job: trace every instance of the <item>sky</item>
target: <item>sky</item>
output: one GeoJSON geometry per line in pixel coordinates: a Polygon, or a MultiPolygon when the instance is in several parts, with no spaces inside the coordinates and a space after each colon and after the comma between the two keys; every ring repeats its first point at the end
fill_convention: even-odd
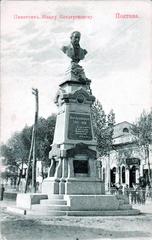
{"type": "Polygon", "coordinates": [[[151,42],[152,38],[151,13],[151,6],[150,1],[85,1],[85,3],[80,1],[3,1],[1,4],[1,113],[1,142],[5,142],[16,131],[22,130],[25,125],[32,125],[34,120],[35,102],[34,95],[32,95],[32,88],[38,88],[39,92],[39,116],[46,118],[52,114],[57,112],[57,108],[54,103],[54,99],[60,83],[63,82],[66,70],[70,64],[70,59],[61,51],[61,47],[70,43],[70,36],[73,31],[77,30],[81,32],[81,38],[80,45],[88,51],[85,59],[79,63],[84,69],[87,78],[91,79],[91,86],[93,94],[101,103],[106,113],[113,109],[116,115],[116,123],[124,121],[134,122],[139,116],[144,109],[149,111],[152,104],[152,85],[151,78],[152,74],[151,63],[152,55],[151,42]],[[135,14],[139,17],[126,19],[120,18],[116,19],[116,13],[125,14],[135,14]],[[60,16],[90,16],[90,18],[78,20],[66,19],[61,18],[60,16]],[[39,19],[20,19],[24,16],[35,16],[39,19]],[[47,19],[42,18],[42,14],[51,17],[47,19]]]}

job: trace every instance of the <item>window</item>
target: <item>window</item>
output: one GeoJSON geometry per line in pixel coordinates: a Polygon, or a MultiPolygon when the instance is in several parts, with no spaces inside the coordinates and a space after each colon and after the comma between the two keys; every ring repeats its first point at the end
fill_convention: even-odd
{"type": "Polygon", "coordinates": [[[115,166],[112,170],[111,168],[111,183],[114,184],[116,183],[116,168],[115,166]]]}
{"type": "Polygon", "coordinates": [[[137,183],[136,182],[136,166],[132,166],[132,168],[130,168],[130,176],[129,174],[130,178],[130,187],[133,187],[133,184],[137,183]]]}
{"type": "Polygon", "coordinates": [[[102,179],[104,183],[105,181],[105,168],[103,168],[103,179],[102,179]]]}
{"type": "Polygon", "coordinates": [[[121,167],[119,165],[119,184],[121,184],[121,167]]]}
{"type": "Polygon", "coordinates": [[[123,165],[122,170],[122,183],[125,183],[126,179],[125,178],[125,167],[123,165]]]}

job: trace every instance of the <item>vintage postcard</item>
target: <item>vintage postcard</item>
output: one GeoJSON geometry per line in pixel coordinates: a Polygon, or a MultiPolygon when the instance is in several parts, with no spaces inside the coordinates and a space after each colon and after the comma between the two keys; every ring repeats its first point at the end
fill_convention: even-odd
{"type": "Polygon", "coordinates": [[[3,240],[14,239],[18,240],[41,239],[71,239],[75,240],[90,239],[151,239],[152,209],[152,106],[152,27],[151,23],[152,15],[152,5],[150,0],[120,1],[79,1],[74,0],[42,1],[20,1],[8,0],[1,2],[1,99],[0,107],[1,115],[0,137],[1,147],[1,190],[2,221],[1,234],[3,240]]]}

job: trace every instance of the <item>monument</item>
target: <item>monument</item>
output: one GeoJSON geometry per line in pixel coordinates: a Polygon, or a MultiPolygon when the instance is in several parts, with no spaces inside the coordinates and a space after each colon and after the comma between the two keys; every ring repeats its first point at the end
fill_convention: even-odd
{"type": "MultiPolygon", "coordinates": [[[[65,209],[67,215],[102,215],[103,211],[112,210],[119,210],[124,208],[120,204],[120,200],[114,196],[105,195],[104,183],[99,179],[97,171],[97,143],[94,136],[91,115],[91,107],[95,100],[90,87],[91,81],[87,78],[83,69],[78,63],[85,58],[87,51],[81,48],[79,44],[81,35],[77,30],[71,34],[71,41],[70,45],[62,47],[62,51],[71,59],[71,64],[66,72],[64,82],[61,83],[57,94],[55,100],[58,110],[53,143],[49,156],[51,160],[51,165],[49,169],[48,176],[43,182],[42,187],[42,192],[48,195],[49,200],[43,200],[43,203],[51,203],[51,199],[55,200],[59,203],[58,199],[65,200],[68,208],[56,206],[57,210],[65,209]]],[[[128,204],[128,200],[124,199],[122,195],[121,204],[125,205],[124,210],[130,210],[131,206],[128,204]]]]}
{"type": "Polygon", "coordinates": [[[91,92],[90,85],[91,81],[86,78],[83,68],[77,63],[84,58],[87,51],[81,48],[79,44],[80,38],[80,32],[74,32],[71,36],[71,45],[62,47],[63,52],[69,57],[71,58],[71,65],[66,74],[65,81],[60,84],[59,90],[56,96],[55,101],[58,107],[58,111],[56,124],[53,143],[49,156],[51,160],[51,165],[48,174],[48,178],[44,180],[41,190],[49,195],[54,194],[64,194],[69,195],[73,194],[77,195],[84,194],[104,194],[104,184],[97,178],[96,167],[96,160],[97,156],[96,147],[97,143],[94,137],[91,116],[91,106],[95,100],[95,98],[91,92]]]}
{"type": "Polygon", "coordinates": [[[42,194],[18,194],[17,199],[17,208],[24,210],[23,214],[52,215],[70,215],[74,216],[101,215],[128,215],[139,214],[139,210],[133,210],[131,205],[128,204],[128,200],[123,195],[119,196],[111,195],[105,195],[104,183],[99,179],[97,171],[97,143],[93,131],[91,112],[91,107],[95,100],[90,87],[91,81],[87,78],[83,69],[79,64],[80,60],[84,59],[87,52],[86,50],[81,48],[79,43],[81,35],[78,31],[71,33],[71,41],[70,45],[62,47],[62,52],[72,59],[70,66],[66,72],[63,82],[59,85],[59,89],[55,98],[55,103],[58,108],[53,144],[49,156],[51,163],[48,173],[48,177],[42,182],[42,194]]]}

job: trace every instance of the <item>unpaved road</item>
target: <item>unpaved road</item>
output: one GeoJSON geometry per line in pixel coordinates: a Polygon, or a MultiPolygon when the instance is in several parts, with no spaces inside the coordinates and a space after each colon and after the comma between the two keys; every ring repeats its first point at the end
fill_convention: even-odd
{"type": "Polygon", "coordinates": [[[137,216],[105,217],[53,217],[47,218],[47,217],[39,219],[40,218],[32,218],[25,216],[19,216],[10,214],[6,212],[6,207],[2,207],[1,214],[1,239],[4,240],[77,240],[75,239],[84,240],[96,240],[115,239],[144,240],[148,240],[152,239],[152,213],[142,214],[137,216]]]}

